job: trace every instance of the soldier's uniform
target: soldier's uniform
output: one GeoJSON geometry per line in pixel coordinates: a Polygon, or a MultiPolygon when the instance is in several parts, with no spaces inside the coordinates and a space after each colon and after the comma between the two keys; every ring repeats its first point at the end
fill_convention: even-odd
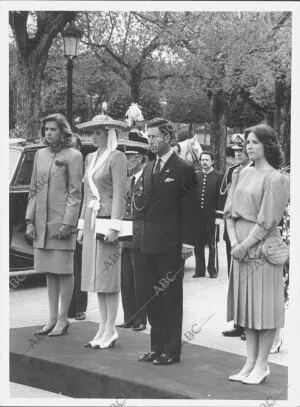
{"type": "Polygon", "coordinates": [[[207,174],[202,172],[197,172],[198,184],[198,196],[200,200],[200,209],[199,207],[200,223],[199,234],[195,248],[195,254],[196,264],[195,277],[204,277],[206,272],[205,257],[205,245],[208,245],[209,249],[209,256],[207,270],[211,278],[215,278],[217,274],[215,262],[216,238],[216,233],[215,218],[223,218],[223,202],[220,198],[220,188],[222,180],[222,174],[214,169],[207,174]]]}
{"type": "MultiPolygon", "coordinates": [[[[234,165],[229,167],[224,176],[222,182],[220,190],[221,198],[220,198],[223,203],[223,208],[224,206],[227,198],[227,194],[231,184],[233,171],[240,167],[240,163],[238,163],[234,165]]],[[[227,261],[228,271],[228,276],[230,272],[231,256],[231,245],[228,234],[227,229],[226,222],[224,222],[224,231],[223,238],[225,242],[226,246],[227,261]]]]}
{"type": "Polygon", "coordinates": [[[131,241],[122,243],[121,266],[121,288],[122,302],[124,313],[124,324],[134,328],[146,326],[147,321],[145,304],[146,302],[146,296],[143,283],[144,261],[145,254],[141,252],[141,229],[144,212],[143,207],[143,193],[142,174],[135,182],[135,178],[132,177],[128,179],[127,204],[125,218],[132,219],[133,225],[133,237],[131,241]]]}

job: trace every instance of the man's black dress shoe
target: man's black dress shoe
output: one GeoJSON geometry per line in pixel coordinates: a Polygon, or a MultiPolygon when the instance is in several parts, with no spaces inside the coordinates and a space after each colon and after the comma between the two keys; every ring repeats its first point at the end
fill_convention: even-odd
{"type": "Polygon", "coordinates": [[[245,342],[246,338],[245,332],[243,332],[240,334],[241,340],[244,340],[245,342]]]}
{"type": "Polygon", "coordinates": [[[135,324],[137,325],[132,328],[134,331],[142,331],[146,329],[146,324],[135,324]]]}
{"type": "Polygon", "coordinates": [[[76,320],[85,320],[86,318],[85,312],[78,312],[75,317],[76,320]]]}
{"type": "Polygon", "coordinates": [[[211,271],[210,273],[209,271],[210,277],[211,278],[217,278],[218,274],[216,271],[211,271]]]}
{"type": "Polygon", "coordinates": [[[171,356],[166,354],[162,354],[153,360],[152,364],[157,366],[158,365],[169,365],[177,363],[181,362],[180,361],[180,356],[171,356]]]}
{"type": "Polygon", "coordinates": [[[194,276],[193,274],[192,278],[196,278],[205,277],[205,275],[197,274],[199,273],[194,273],[194,276]]]}
{"type": "Polygon", "coordinates": [[[156,352],[149,352],[144,354],[139,357],[138,356],[138,361],[147,362],[153,362],[158,356],[156,352]]]}
{"type": "Polygon", "coordinates": [[[123,328],[132,328],[136,326],[137,325],[133,322],[125,323],[124,321],[124,323],[116,325],[116,327],[123,328]]]}
{"type": "Polygon", "coordinates": [[[226,330],[221,333],[225,336],[230,337],[234,337],[241,336],[241,335],[243,331],[240,327],[234,327],[234,328],[227,330],[226,330]]]}

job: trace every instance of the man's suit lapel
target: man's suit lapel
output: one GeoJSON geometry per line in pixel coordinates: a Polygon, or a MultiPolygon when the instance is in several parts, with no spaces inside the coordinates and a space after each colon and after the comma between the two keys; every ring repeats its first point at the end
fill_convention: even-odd
{"type": "Polygon", "coordinates": [[[174,166],[174,164],[176,160],[176,153],[173,152],[172,154],[166,163],[163,167],[159,174],[156,178],[154,184],[155,190],[156,188],[156,187],[160,185],[164,182],[166,173],[168,173],[174,166]]]}

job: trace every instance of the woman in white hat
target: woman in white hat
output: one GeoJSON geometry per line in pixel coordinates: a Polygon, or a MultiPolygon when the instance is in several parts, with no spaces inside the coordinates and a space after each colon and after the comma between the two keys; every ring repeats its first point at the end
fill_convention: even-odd
{"type": "Polygon", "coordinates": [[[94,116],[92,121],[76,126],[81,130],[90,133],[97,150],[86,157],[86,171],[84,177],[84,200],[78,227],[80,229],[77,239],[79,243],[83,243],[82,266],[82,280],[81,287],[82,291],[97,292],[99,309],[99,328],[93,339],[84,346],[102,349],[109,348],[114,344],[118,337],[115,325],[117,315],[120,287],[120,255],[121,251],[118,241],[118,236],[125,211],[126,197],[127,163],[125,154],[117,150],[117,139],[115,127],[127,127],[126,123],[115,121],[103,115],[94,116]],[[96,239],[95,225],[97,216],[110,217],[110,227],[103,240],[96,239]]]}

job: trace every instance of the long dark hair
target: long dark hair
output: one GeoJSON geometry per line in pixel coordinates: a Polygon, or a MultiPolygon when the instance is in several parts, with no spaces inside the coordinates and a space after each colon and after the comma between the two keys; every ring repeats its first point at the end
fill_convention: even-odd
{"type": "Polygon", "coordinates": [[[63,135],[60,143],[62,147],[67,148],[71,147],[73,146],[72,137],[73,134],[70,126],[65,116],[59,113],[54,113],[56,114],[51,114],[44,118],[41,122],[41,137],[43,141],[46,145],[49,145],[45,138],[45,126],[46,122],[51,121],[55,121],[57,124],[59,128],[63,133],[63,135]]]}
{"type": "Polygon", "coordinates": [[[253,132],[257,138],[259,142],[263,144],[264,148],[264,154],[266,159],[270,165],[276,169],[280,168],[283,161],[283,156],[284,158],[283,152],[276,134],[274,129],[268,125],[264,124],[259,124],[252,127],[247,128],[244,132],[246,141],[251,132],[253,132]]]}

